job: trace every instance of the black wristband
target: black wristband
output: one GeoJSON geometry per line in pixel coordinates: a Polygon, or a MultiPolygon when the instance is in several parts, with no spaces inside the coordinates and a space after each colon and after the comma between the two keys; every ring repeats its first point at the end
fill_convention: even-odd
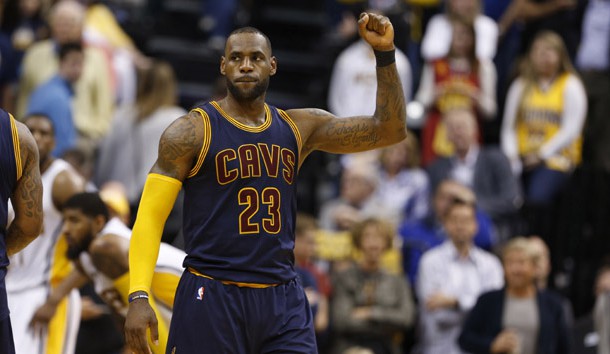
{"type": "Polygon", "coordinates": [[[395,49],[391,49],[393,50],[386,51],[382,51],[374,50],[374,54],[376,58],[376,66],[379,67],[384,67],[389,65],[395,62],[395,49]]]}

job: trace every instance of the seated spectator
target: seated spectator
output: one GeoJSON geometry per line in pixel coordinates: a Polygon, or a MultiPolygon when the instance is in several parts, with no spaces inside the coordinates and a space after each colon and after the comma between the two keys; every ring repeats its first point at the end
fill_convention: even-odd
{"type": "Polygon", "coordinates": [[[422,41],[421,53],[424,60],[432,60],[444,57],[450,52],[452,37],[452,30],[451,21],[457,19],[472,24],[476,33],[476,56],[480,59],[492,60],[495,57],[498,34],[498,28],[494,20],[486,16],[481,14],[481,0],[447,0],[445,14],[439,14],[432,17],[429,22],[422,41]]]}
{"type": "Polygon", "coordinates": [[[141,71],[137,99],[134,105],[124,107],[116,112],[112,128],[101,144],[98,161],[95,173],[95,181],[98,186],[110,181],[116,181],[122,183],[125,187],[130,205],[134,208],[139,201],[147,175],[157,158],[157,146],[162,133],[174,120],[187,113],[183,108],[177,106],[177,84],[172,67],[168,63],[161,61],[154,61],[150,67],[141,71]]]}
{"type": "MultiPolygon", "coordinates": [[[[428,171],[430,178],[431,188],[435,188],[441,181],[449,178],[457,181],[473,189],[477,199],[477,205],[490,216],[498,228],[503,230],[508,228],[521,203],[520,189],[518,181],[511,172],[511,167],[507,158],[499,149],[485,146],[480,146],[476,138],[477,132],[476,118],[472,112],[468,110],[461,109],[448,112],[444,118],[449,140],[454,147],[454,156],[439,158],[429,166],[428,171]]],[[[504,232],[504,234],[513,234],[504,232]]]]}
{"type": "Polygon", "coordinates": [[[474,305],[477,298],[483,292],[503,287],[502,266],[495,256],[475,246],[473,240],[477,230],[477,223],[475,215],[476,207],[472,202],[453,201],[447,208],[442,222],[449,238],[439,246],[427,251],[422,257],[418,275],[416,291],[420,306],[421,353],[433,354],[460,353],[457,341],[464,317],[474,305]]]}
{"type": "Polygon", "coordinates": [[[295,244],[294,251],[296,271],[300,278],[314,316],[314,326],[318,347],[323,346],[327,338],[327,331],[329,324],[329,300],[331,293],[331,287],[330,280],[327,274],[320,269],[314,262],[314,258],[316,251],[316,238],[317,224],[315,219],[309,215],[301,213],[297,214],[295,230],[295,244]]]}
{"type": "MultiPolygon", "coordinates": [[[[411,283],[415,284],[421,257],[423,253],[447,240],[447,236],[442,224],[444,216],[450,204],[457,200],[462,202],[475,203],[476,198],[473,192],[467,187],[457,182],[450,180],[445,180],[440,183],[436,189],[431,203],[432,209],[428,216],[424,219],[412,222],[407,222],[401,226],[399,231],[402,241],[402,259],[404,271],[411,283]]],[[[489,217],[480,210],[476,210],[476,218],[478,226],[473,242],[479,247],[489,251],[495,243],[495,236],[492,223],[489,217]]]]}
{"type": "MultiPolygon", "coordinates": [[[[420,85],[415,100],[423,105],[428,112],[422,133],[422,159],[425,167],[438,156],[450,156],[453,152],[453,147],[447,139],[445,126],[442,119],[444,114],[455,109],[469,109],[477,113],[477,118],[490,119],[495,118],[496,108],[496,73],[493,63],[488,59],[475,57],[475,32],[473,26],[460,20],[455,20],[450,23],[453,33],[450,50],[447,55],[427,63],[423,69],[420,85]]],[[[477,136],[481,139],[479,126],[477,136]]]]}
{"type": "Polygon", "coordinates": [[[340,185],[340,194],[338,198],[329,201],[323,204],[320,211],[319,216],[320,227],[325,230],[330,231],[345,231],[351,229],[355,224],[360,222],[367,217],[379,212],[374,204],[373,196],[380,180],[376,169],[364,164],[357,163],[346,167],[341,178],[340,185]]]}
{"type": "Polygon", "coordinates": [[[362,260],[346,270],[335,275],[335,285],[331,311],[336,337],[336,344],[333,353],[342,353],[352,347],[367,348],[375,354],[401,354],[400,343],[397,339],[403,331],[411,325],[415,315],[413,302],[408,284],[402,276],[388,274],[380,268],[381,255],[391,248],[395,233],[391,225],[380,219],[371,218],[357,224],[352,232],[354,246],[362,252],[362,260]]]}
{"type": "Polygon", "coordinates": [[[428,176],[419,166],[419,151],[418,140],[413,134],[409,134],[406,139],[399,143],[381,149],[379,183],[374,196],[378,205],[383,205],[388,212],[383,216],[397,226],[407,221],[413,221],[422,219],[428,214],[429,204],[429,187],[428,176]]]}
{"type": "Polygon", "coordinates": [[[82,45],[78,42],[73,43],[65,43],[59,49],[59,66],[58,73],[49,80],[39,86],[32,92],[25,117],[32,115],[46,115],[52,122],[55,130],[56,144],[52,152],[53,156],[58,157],[62,156],[67,150],[75,147],[77,136],[74,124],[72,107],[74,91],[74,87],[77,83],[82,74],[83,68],[84,55],[82,45]]]}
{"type": "Polygon", "coordinates": [[[502,255],[506,281],[506,288],[499,290],[491,291],[480,296],[465,322],[459,340],[460,347],[465,351],[473,354],[494,353],[549,354],[561,354],[570,352],[569,332],[560,298],[553,294],[535,287],[535,257],[531,249],[531,242],[524,238],[519,237],[511,240],[504,249],[502,255]]]}
{"type": "MultiPolygon", "coordinates": [[[[85,10],[76,0],[63,0],[54,4],[50,15],[51,39],[35,43],[26,51],[22,64],[17,101],[17,116],[22,118],[29,103],[31,93],[38,86],[52,77],[57,73],[59,64],[57,46],[71,42],[80,42],[82,39],[85,10]]],[[[95,48],[85,46],[82,77],[75,86],[73,116],[79,138],[91,148],[103,137],[109,129],[112,120],[113,102],[110,80],[109,68],[102,52],[95,48]]]]}
{"type": "Polygon", "coordinates": [[[548,232],[541,223],[548,219],[549,206],[559,194],[575,168],[581,162],[581,133],[585,118],[587,106],[586,96],[582,83],[575,74],[561,37],[551,32],[541,32],[536,38],[520,72],[519,78],[512,84],[507,97],[501,135],[502,149],[511,162],[514,172],[518,174],[523,170],[525,215],[530,224],[529,232],[548,237],[548,232]]]}
{"type": "MultiPolygon", "coordinates": [[[[529,236],[531,252],[535,258],[535,281],[536,285],[539,290],[545,290],[555,294],[556,291],[552,283],[550,285],[551,264],[550,251],[544,240],[538,236],[529,236]]],[[[574,326],[574,316],[571,303],[568,299],[562,298],[562,304],[564,311],[564,317],[567,324],[570,328],[574,326]]]]}

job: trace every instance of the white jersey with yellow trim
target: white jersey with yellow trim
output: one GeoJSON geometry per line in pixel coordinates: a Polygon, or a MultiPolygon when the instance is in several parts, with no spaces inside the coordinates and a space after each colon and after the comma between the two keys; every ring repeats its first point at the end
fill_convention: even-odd
{"type": "Polygon", "coordinates": [[[57,267],[64,267],[70,264],[67,259],[65,252],[56,252],[56,250],[62,227],[62,214],[55,206],[52,199],[53,184],[58,174],[73,169],[66,161],[56,158],[42,175],[43,197],[42,201],[43,215],[43,226],[41,234],[23,250],[11,257],[6,280],[6,287],[8,292],[17,292],[42,285],[50,285],[53,274],[58,272],[57,267]]]}
{"type": "MultiPolygon", "coordinates": [[[[127,304],[115,286],[115,281],[102,273],[96,268],[92,261],[91,257],[88,253],[82,252],[79,258],[82,267],[89,278],[93,281],[96,292],[102,297],[102,299],[118,313],[125,316],[128,308],[127,304]]],[[[159,254],[155,270],[155,275],[162,273],[172,275],[178,279],[184,270],[182,264],[186,254],[182,251],[165,243],[161,243],[159,254]]],[[[130,240],[132,230],[117,218],[112,218],[106,224],[98,236],[111,234],[130,240]]],[[[155,291],[154,286],[151,290],[154,297],[155,291]]]]}

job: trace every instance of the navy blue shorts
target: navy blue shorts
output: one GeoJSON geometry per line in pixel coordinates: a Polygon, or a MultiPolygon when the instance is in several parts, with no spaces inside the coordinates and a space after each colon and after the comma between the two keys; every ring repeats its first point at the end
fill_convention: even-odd
{"type": "Polygon", "coordinates": [[[2,320],[0,320],[0,354],[15,354],[15,351],[11,324],[9,315],[2,320]]]}
{"type": "Polygon", "coordinates": [[[187,354],[209,353],[246,354],[285,353],[315,354],[317,351],[312,314],[303,289],[296,279],[284,284],[261,289],[226,285],[221,282],[192,274],[187,270],[183,274],[177,289],[173,311],[166,354],[187,354]]]}

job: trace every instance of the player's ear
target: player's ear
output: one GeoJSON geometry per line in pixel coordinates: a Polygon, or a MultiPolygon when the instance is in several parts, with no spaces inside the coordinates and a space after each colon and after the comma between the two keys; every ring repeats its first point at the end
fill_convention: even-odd
{"type": "Polygon", "coordinates": [[[221,57],[220,66],[220,73],[224,76],[226,74],[225,67],[225,57],[223,56],[221,57]]]}
{"type": "Polygon", "coordinates": [[[270,74],[271,76],[275,75],[275,74],[277,70],[277,61],[276,57],[272,56],[271,59],[270,63],[271,65],[271,69],[270,74]]]}
{"type": "Polygon", "coordinates": [[[96,234],[102,230],[105,225],[107,221],[104,215],[98,215],[94,217],[93,222],[94,225],[93,225],[96,232],[94,233],[96,234]]]}

